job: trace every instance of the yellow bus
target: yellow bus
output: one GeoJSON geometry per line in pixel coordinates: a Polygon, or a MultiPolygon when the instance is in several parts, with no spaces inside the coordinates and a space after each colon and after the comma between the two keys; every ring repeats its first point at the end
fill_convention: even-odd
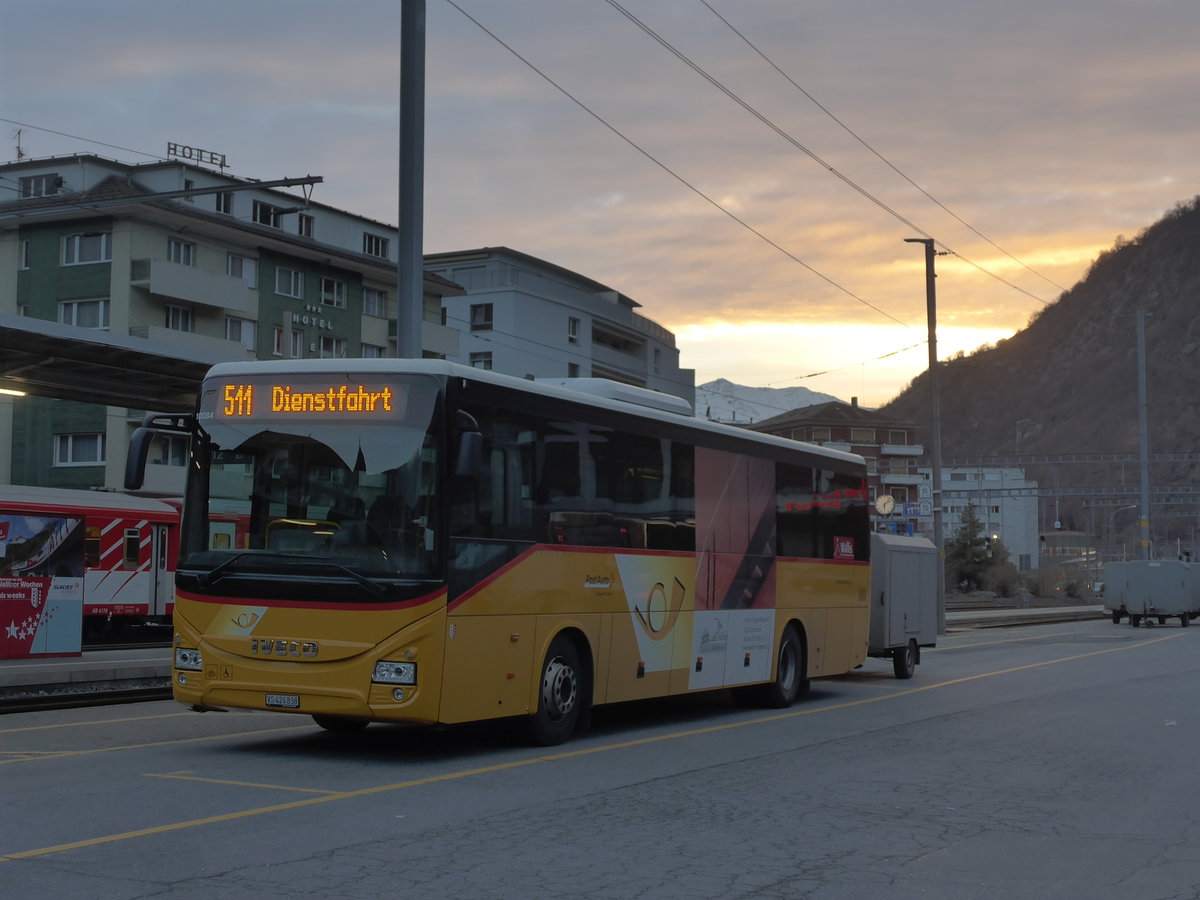
{"type": "MultiPolygon", "coordinates": [[[[868,645],[869,525],[865,463],[860,456],[697,420],[679,398],[601,380],[527,381],[438,360],[344,359],[222,363],[210,369],[194,417],[175,421],[192,435],[176,580],[173,686],[175,699],[197,710],[240,708],[307,714],[327,730],[352,730],[371,722],[450,723],[524,716],[536,743],[563,742],[598,704],[732,688],[740,699],[785,708],[807,689],[810,678],[844,673],[864,662],[868,645]]],[[[129,485],[137,483],[139,449],[154,432],[151,421],[131,446],[129,485]]]]}

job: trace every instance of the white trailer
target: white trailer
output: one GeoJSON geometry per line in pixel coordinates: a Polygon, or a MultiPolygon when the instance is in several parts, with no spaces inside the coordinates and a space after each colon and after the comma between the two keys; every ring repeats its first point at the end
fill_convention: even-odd
{"type": "Polygon", "coordinates": [[[871,657],[892,659],[896,678],[911,678],[920,659],[920,648],[935,646],[937,631],[937,567],[940,563],[935,545],[925,538],[873,533],[871,537],[871,587],[868,652],[871,657]]]}
{"type": "Polygon", "coordinates": [[[1105,608],[1111,613],[1113,622],[1118,623],[1127,616],[1132,626],[1139,627],[1144,620],[1148,626],[1154,623],[1165,624],[1168,617],[1179,617],[1181,626],[1187,627],[1192,619],[1200,615],[1200,565],[1178,560],[1136,560],[1107,564],[1105,568],[1105,608]]]}

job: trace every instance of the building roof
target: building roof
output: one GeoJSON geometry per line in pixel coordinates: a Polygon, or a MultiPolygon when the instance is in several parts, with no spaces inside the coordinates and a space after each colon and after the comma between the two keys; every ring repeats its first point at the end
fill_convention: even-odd
{"type": "Polygon", "coordinates": [[[840,401],[829,402],[798,408],[747,426],[753,431],[770,432],[792,429],[804,426],[863,426],[874,427],[915,428],[913,423],[899,421],[883,415],[876,411],[840,401]]]}

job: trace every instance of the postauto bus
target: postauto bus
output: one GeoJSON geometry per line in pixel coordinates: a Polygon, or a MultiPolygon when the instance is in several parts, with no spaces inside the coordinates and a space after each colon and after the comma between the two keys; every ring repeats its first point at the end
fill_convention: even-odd
{"type": "Polygon", "coordinates": [[[128,485],[136,485],[144,446],[158,428],[185,430],[192,435],[174,604],[174,697],[199,711],[230,707],[307,714],[327,730],[352,730],[372,722],[449,723],[523,716],[536,743],[563,742],[595,705],[732,687],[740,699],[785,708],[806,690],[811,677],[845,673],[864,661],[868,642],[869,532],[865,463],[856,455],[696,420],[680,399],[601,380],[571,379],[555,384],[519,379],[436,360],[344,359],[222,363],[210,369],[194,417],[150,417],[131,447],[128,485]],[[211,524],[237,520],[235,543],[211,524]]]}

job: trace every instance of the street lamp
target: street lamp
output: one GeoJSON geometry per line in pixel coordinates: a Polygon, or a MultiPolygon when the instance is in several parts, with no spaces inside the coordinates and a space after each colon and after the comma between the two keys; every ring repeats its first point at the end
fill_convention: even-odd
{"type": "Polygon", "coordinates": [[[1111,514],[1110,512],[1107,531],[1110,545],[1111,545],[1113,532],[1115,525],[1115,516],[1121,512],[1138,508],[1138,504],[1133,504],[1116,509],[1111,514]]]}

